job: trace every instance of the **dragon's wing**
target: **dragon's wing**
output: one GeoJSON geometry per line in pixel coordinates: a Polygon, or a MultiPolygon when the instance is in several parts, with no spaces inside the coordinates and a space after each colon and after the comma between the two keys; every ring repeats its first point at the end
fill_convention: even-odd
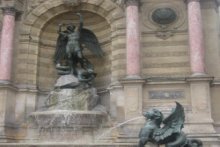
{"type": "Polygon", "coordinates": [[[154,138],[156,142],[160,142],[167,139],[169,137],[175,133],[180,133],[182,128],[183,128],[184,123],[185,119],[184,110],[183,106],[177,102],[176,103],[176,108],[172,111],[170,115],[163,120],[164,127],[163,127],[160,129],[156,130],[153,134],[153,138],[154,138]]]}
{"type": "Polygon", "coordinates": [[[80,36],[80,43],[86,45],[84,46],[97,56],[100,57],[102,57],[104,53],[103,52],[100,46],[97,38],[95,34],[91,31],[87,29],[83,28],[82,28],[80,36]]]}
{"type": "Polygon", "coordinates": [[[63,35],[61,34],[60,33],[57,39],[56,46],[56,50],[54,56],[54,63],[57,63],[61,60],[67,58],[65,57],[66,55],[66,45],[68,40],[66,39],[68,38],[63,35]]]}

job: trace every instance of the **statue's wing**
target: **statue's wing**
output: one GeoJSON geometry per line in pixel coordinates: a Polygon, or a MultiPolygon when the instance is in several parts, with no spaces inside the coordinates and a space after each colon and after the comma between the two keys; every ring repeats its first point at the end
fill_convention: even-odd
{"type": "Polygon", "coordinates": [[[172,111],[170,115],[163,120],[163,122],[164,126],[161,128],[157,130],[153,133],[153,138],[154,138],[156,142],[160,142],[165,140],[172,135],[176,133],[180,133],[184,125],[185,117],[184,113],[184,109],[182,105],[177,102],[176,103],[176,108],[172,111]]]}
{"type": "Polygon", "coordinates": [[[66,58],[66,49],[65,51],[67,42],[68,41],[66,36],[65,36],[61,34],[60,33],[57,39],[56,46],[56,50],[54,56],[54,63],[57,63],[61,60],[66,58]]]}
{"type": "Polygon", "coordinates": [[[81,45],[85,45],[85,48],[89,49],[89,50],[97,56],[100,57],[102,57],[104,54],[101,48],[97,38],[95,34],[91,31],[87,29],[83,28],[82,27],[80,34],[80,41],[81,45]]]}

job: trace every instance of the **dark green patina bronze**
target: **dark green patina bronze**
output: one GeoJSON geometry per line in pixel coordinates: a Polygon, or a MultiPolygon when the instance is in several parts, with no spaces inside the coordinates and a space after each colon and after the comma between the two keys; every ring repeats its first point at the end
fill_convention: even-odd
{"type": "Polygon", "coordinates": [[[153,10],[152,16],[152,20],[158,24],[163,25],[167,25],[173,23],[177,18],[177,16],[174,10],[170,8],[160,8],[156,9],[154,12],[153,10]]]}
{"type": "Polygon", "coordinates": [[[144,112],[144,116],[146,119],[146,123],[144,127],[140,130],[139,137],[139,143],[138,147],[143,147],[149,142],[159,145],[165,145],[165,147],[202,147],[203,145],[201,141],[197,139],[188,139],[182,130],[184,123],[185,119],[184,110],[183,106],[177,102],[176,103],[176,108],[172,110],[171,114],[167,117],[166,116],[165,120],[163,115],[159,110],[155,109],[151,109],[145,113],[144,112]]]}
{"type": "MultiPolygon", "coordinates": [[[[85,83],[90,84],[91,81],[96,77],[96,73],[94,72],[94,68],[90,61],[86,58],[84,57],[83,53],[83,49],[85,48],[89,49],[92,53],[99,57],[103,57],[103,52],[100,46],[97,38],[95,34],[91,31],[87,29],[83,28],[83,19],[81,13],[76,13],[79,17],[79,24],[80,25],[76,26],[71,23],[67,24],[60,24],[59,27],[58,33],[59,35],[57,41],[56,47],[56,51],[54,57],[54,61],[59,75],[66,75],[71,74],[78,78],[79,81],[85,83]],[[65,30],[62,30],[63,27],[65,27],[65,30]]],[[[74,88],[74,86],[70,84],[60,88],[74,88]]]]}

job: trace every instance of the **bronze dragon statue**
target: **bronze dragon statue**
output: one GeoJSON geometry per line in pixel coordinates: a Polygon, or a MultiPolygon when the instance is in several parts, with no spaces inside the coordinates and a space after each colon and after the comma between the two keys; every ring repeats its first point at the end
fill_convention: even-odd
{"type": "Polygon", "coordinates": [[[201,141],[197,139],[188,139],[182,130],[184,123],[185,119],[184,110],[183,106],[177,102],[176,103],[176,108],[172,110],[172,111],[170,115],[164,119],[163,115],[159,110],[155,109],[151,109],[145,113],[144,112],[144,116],[146,119],[146,123],[144,127],[140,130],[139,137],[139,143],[138,147],[143,147],[149,142],[159,145],[165,145],[165,147],[202,147],[203,145],[201,141]]]}

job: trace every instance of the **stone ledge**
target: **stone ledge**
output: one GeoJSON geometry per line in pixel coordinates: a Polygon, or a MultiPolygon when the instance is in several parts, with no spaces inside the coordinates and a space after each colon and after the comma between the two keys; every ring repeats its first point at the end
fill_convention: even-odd
{"type": "Polygon", "coordinates": [[[137,144],[133,144],[129,143],[125,144],[124,143],[114,144],[94,144],[96,143],[92,144],[78,144],[62,143],[55,143],[57,144],[53,143],[0,143],[0,147],[137,147],[137,144]]]}

